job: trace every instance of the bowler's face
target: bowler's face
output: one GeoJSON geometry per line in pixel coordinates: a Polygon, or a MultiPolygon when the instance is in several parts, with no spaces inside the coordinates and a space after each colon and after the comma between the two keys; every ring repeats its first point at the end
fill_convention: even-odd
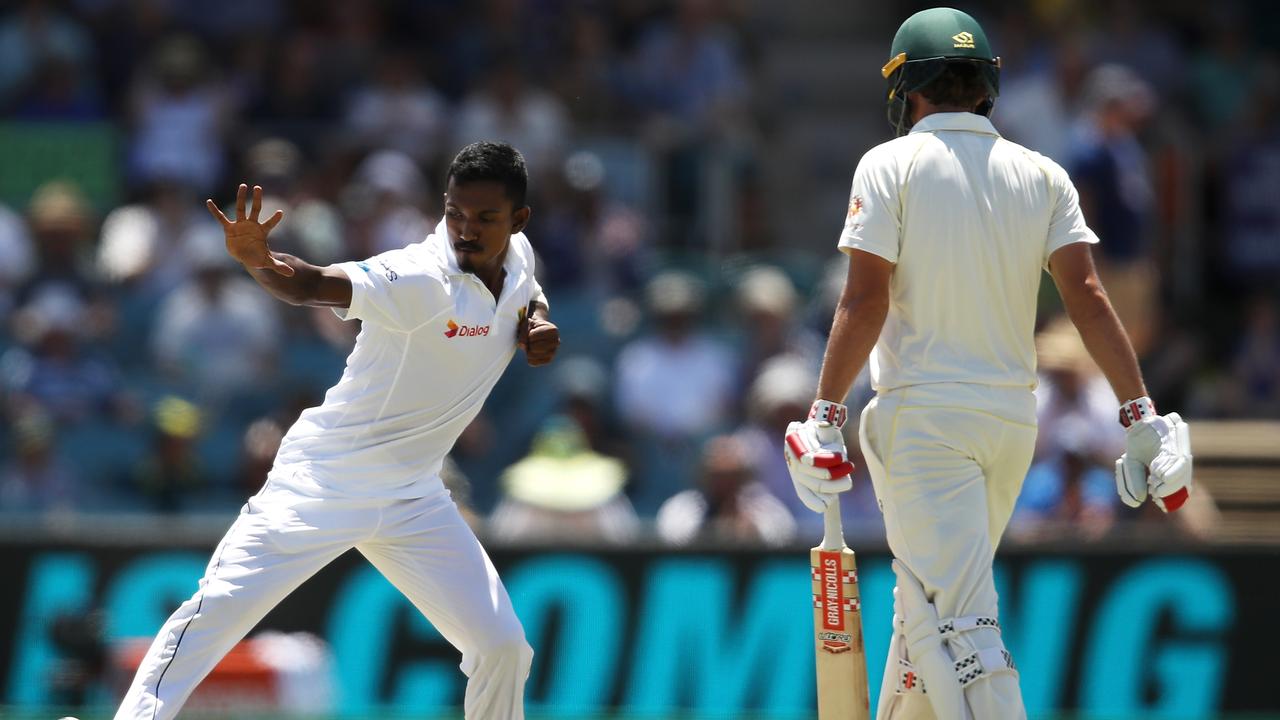
{"type": "Polygon", "coordinates": [[[502,184],[492,181],[481,181],[458,183],[451,178],[445,196],[445,220],[451,246],[460,267],[465,271],[474,273],[494,270],[500,268],[505,259],[511,235],[522,230],[528,221],[530,211],[529,207],[515,208],[502,184]]]}

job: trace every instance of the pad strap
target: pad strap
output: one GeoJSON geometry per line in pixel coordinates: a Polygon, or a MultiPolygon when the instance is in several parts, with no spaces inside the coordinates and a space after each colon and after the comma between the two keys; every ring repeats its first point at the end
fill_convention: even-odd
{"type": "MultiPolygon", "coordinates": [[[[1001,672],[1016,672],[1016,667],[1013,662],[1011,654],[1003,647],[991,647],[976,651],[954,662],[957,679],[963,688],[984,677],[1001,672]]],[[[924,679],[917,673],[913,664],[906,660],[898,658],[898,673],[895,691],[898,694],[928,694],[924,679]]]]}
{"type": "Polygon", "coordinates": [[[968,655],[957,661],[955,665],[958,679],[961,685],[965,687],[985,676],[1000,672],[1012,672],[1016,671],[1011,655],[1007,650],[1001,647],[992,647],[982,649],[968,655]]]}
{"type": "Polygon", "coordinates": [[[986,616],[965,616],[946,620],[939,624],[938,631],[943,638],[951,638],[961,633],[983,628],[990,628],[1000,631],[1000,626],[997,618],[986,616]]]}

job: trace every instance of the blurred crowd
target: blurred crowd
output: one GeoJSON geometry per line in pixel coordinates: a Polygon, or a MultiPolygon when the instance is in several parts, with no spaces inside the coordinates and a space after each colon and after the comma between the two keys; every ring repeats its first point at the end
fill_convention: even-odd
{"type": "MultiPolygon", "coordinates": [[[[284,0],[15,0],[0,15],[0,151],[7,155],[0,186],[0,513],[226,512],[260,487],[285,429],[337,379],[358,329],[327,312],[275,303],[229,260],[202,200],[228,201],[241,180],[265,187],[265,211],[286,210],[272,244],[319,264],[364,257],[421,240],[439,219],[441,180],[456,148],[476,139],[506,139],[525,153],[531,175],[531,237],[564,344],[554,366],[533,371],[517,361],[493,393],[502,413],[483,413],[458,441],[446,474],[457,499],[495,536],[514,539],[766,543],[815,537],[821,522],[795,499],[778,444],[786,423],[803,415],[813,397],[823,345],[845,270],[833,246],[841,218],[832,218],[830,251],[802,258],[749,221],[730,252],[715,228],[726,212],[757,219],[761,145],[758,49],[769,38],[751,19],[750,4],[723,0],[438,0],[365,2],[284,0]]],[[[975,8],[1005,59],[996,123],[1009,137],[1054,158],[1072,173],[1099,245],[1099,269],[1140,351],[1153,397],[1190,417],[1280,417],[1280,203],[1280,64],[1254,30],[1272,5],[1223,2],[1206,9],[1119,1],[1094,14],[1066,2],[975,8]]],[[[1097,538],[1134,515],[1120,512],[1109,469],[1123,442],[1110,389],[1059,314],[1050,288],[1041,306],[1041,442],[1013,523],[1025,537],[1057,523],[1097,538]]],[[[851,534],[882,535],[880,515],[864,475],[843,503],[851,534]]],[[[848,400],[856,411],[871,393],[864,375],[848,400]]]]}

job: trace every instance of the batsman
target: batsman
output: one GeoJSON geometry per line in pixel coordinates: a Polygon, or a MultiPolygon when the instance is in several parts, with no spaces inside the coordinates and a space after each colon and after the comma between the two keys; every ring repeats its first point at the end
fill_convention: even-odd
{"type": "Polygon", "coordinates": [[[817,395],[807,420],[790,423],[784,447],[797,493],[810,509],[821,512],[852,484],[842,427],[848,412],[841,402],[867,358],[876,395],[862,411],[859,440],[884,517],[895,573],[894,628],[877,710],[879,719],[1006,720],[1026,717],[1015,664],[1001,637],[992,561],[1032,458],[1036,435],[1036,361],[1033,338],[1041,270],[1050,272],[1074,325],[1117,396],[1119,421],[1126,429],[1126,451],[1116,463],[1116,488],[1125,503],[1135,508],[1149,499],[1167,513],[1181,507],[1191,488],[1192,463],[1187,426],[1175,412],[1160,416],[1146,390],[1134,351],[1094,270],[1090,246],[1099,241],[1083,219],[1076,190],[1064,169],[1051,160],[1002,138],[989,119],[999,87],[1000,64],[979,24],[965,12],[935,7],[910,16],[897,31],[882,73],[887,82],[888,119],[897,137],[866,152],[855,170],[848,213],[838,246],[849,258],[848,272],[826,350],[817,395]]]}

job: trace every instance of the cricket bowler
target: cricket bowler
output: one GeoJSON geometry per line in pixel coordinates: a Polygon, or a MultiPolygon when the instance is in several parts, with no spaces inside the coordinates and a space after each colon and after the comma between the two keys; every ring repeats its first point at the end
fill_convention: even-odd
{"type": "Polygon", "coordinates": [[[462,654],[461,670],[467,677],[464,717],[474,720],[523,719],[523,692],[533,653],[495,569],[438,476],[448,451],[474,417],[519,346],[532,366],[550,362],[559,344],[559,330],[547,319],[548,305],[534,274],[534,254],[523,231],[532,212],[526,203],[527,174],[523,157],[510,145],[482,142],[464,147],[448,169],[443,221],[424,241],[362,261],[318,267],[268,248],[267,235],[282,219],[281,211],[260,223],[262,189],[254,186],[252,206],[246,216],[246,185],[239,186],[235,220],[228,220],[211,199],[207,207],[223,226],[228,251],[271,294],[294,305],[329,306],[342,318],[363,323],[341,379],[327,393],[322,405],[304,411],[285,436],[263,489],[251,498],[214,552],[196,593],[173,613],[150,646],[115,716],[117,720],[169,720],[220,659],[290,592],[338,556],[355,546],[462,654]]]}
{"type": "Polygon", "coordinates": [[[866,152],[857,167],[839,248],[849,256],[848,273],[825,354],[816,400],[806,420],[790,424],[783,446],[798,495],[811,510],[821,511],[851,485],[842,428],[848,412],[840,402],[867,358],[876,395],[862,411],[858,437],[884,517],[895,572],[894,629],[876,716],[882,719],[1007,720],[1026,718],[1015,665],[1001,638],[991,563],[1032,458],[1036,434],[1034,326],[1041,272],[1050,271],[1074,325],[1117,396],[1119,420],[1127,430],[1125,452],[1116,464],[1117,490],[1125,503],[1135,508],[1149,498],[1167,513],[1183,504],[1191,487],[1192,463],[1187,425],[1176,414],[1158,415],[1144,385],[1134,351],[1094,271],[1090,246],[1099,240],[1084,222],[1076,191],[1066,172],[1050,159],[1001,138],[989,119],[998,91],[1000,64],[977,21],[962,11],[937,7],[910,16],[895,35],[883,74],[888,84],[888,119],[898,137],[866,152]]]}

